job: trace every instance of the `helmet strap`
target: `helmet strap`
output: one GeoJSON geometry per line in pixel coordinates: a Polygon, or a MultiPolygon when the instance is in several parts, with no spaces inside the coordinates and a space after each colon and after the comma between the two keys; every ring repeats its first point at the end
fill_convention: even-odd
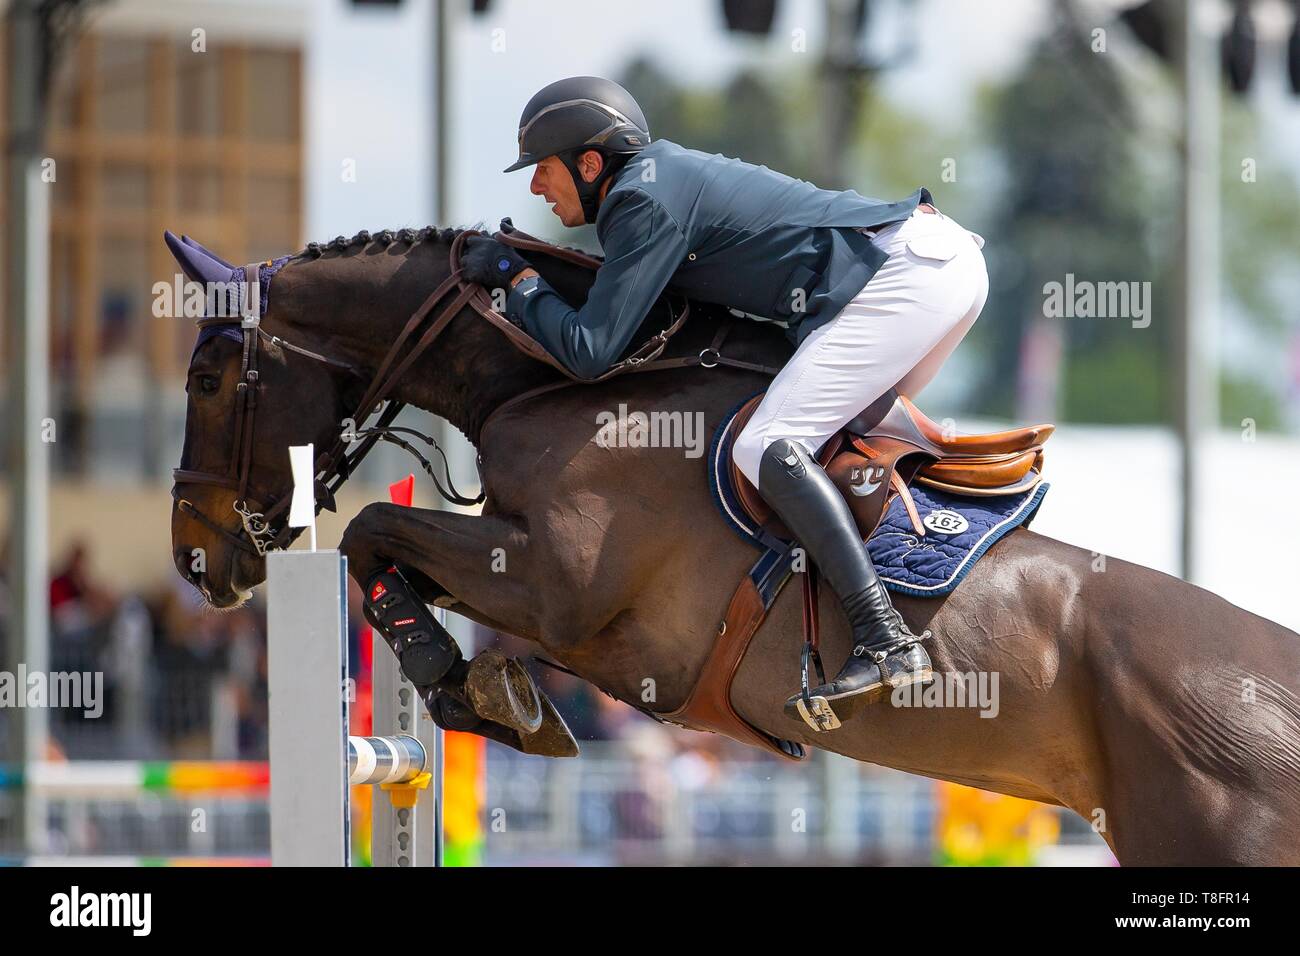
{"type": "Polygon", "coordinates": [[[595,147],[584,146],[557,155],[569,171],[576,188],[584,215],[584,221],[589,224],[595,223],[600,203],[600,192],[606,181],[613,177],[627,162],[633,154],[614,154],[597,149],[604,161],[602,171],[592,183],[585,181],[577,165],[577,156],[595,147]]]}

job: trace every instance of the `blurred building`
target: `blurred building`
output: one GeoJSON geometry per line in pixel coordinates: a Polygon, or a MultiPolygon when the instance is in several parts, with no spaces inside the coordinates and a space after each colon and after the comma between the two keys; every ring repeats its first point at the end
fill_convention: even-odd
{"type": "Polygon", "coordinates": [[[215,2],[191,11],[191,31],[141,13],[117,22],[90,14],[87,29],[72,40],[54,77],[50,102],[52,371],[59,433],[57,467],[62,473],[156,475],[170,467],[177,422],[170,415],[193,342],[192,325],[154,312],[155,283],[167,281],[178,271],[160,238],[165,228],[185,229],[233,261],[244,262],[298,247],[302,234],[302,50],[292,41],[269,42],[255,21],[239,21],[215,2]]]}

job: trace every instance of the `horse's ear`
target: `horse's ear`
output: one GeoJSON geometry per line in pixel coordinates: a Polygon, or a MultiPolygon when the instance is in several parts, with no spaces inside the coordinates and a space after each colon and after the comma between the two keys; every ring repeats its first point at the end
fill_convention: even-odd
{"type": "Polygon", "coordinates": [[[164,240],[176,261],[188,278],[199,283],[231,283],[234,279],[234,269],[221,261],[214,258],[200,247],[188,245],[170,231],[164,231],[164,240]]]}
{"type": "Polygon", "coordinates": [[[232,264],[194,240],[189,236],[182,234],[181,239],[184,244],[193,248],[205,254],[214,260],[233,271],[236,267],[232,264]]]}

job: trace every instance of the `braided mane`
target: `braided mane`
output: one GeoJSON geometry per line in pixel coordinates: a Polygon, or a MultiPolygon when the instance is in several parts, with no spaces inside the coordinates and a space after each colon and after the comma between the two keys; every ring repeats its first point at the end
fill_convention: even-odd
{"type": "Polygon", "coordinates": [[[449,245],[465,228],[439,228],[432,225],[420,229],[404,228],[396,230],[386,229],[374,234],[367,230],[361,230],[350,238],[340,235],[326,242],[309,242],[305,248],[294,255],[317,259],[326,251],[346,251],[353,246],[359,245],[363,248],[373,242],[385,248],[395,243],[401,243],[413,246],[421,242],[433,241],[449,245]]]}
{"type": "MultiPolygon", "coordinates": [[[[294,254],[297,257],[319,258],[326,251],[344,252],[354,246],[364,247],[373,242],[385,248],[396,243],[401,243],[413,246],[421,242],[433,241],[442,244],[451,244],[459,234],[468,230],[481,231],[485,225],[481,222],[473,226],[440,228],[435,226],[427,226],[420,229],[404,228],[396,230],[385,229],[373,234],[367,230],[361,230],[350,238],[341,235],[325,242],[309,242],[305,248],[294,254]]],[[[572,246],[556,246],[556,248],[589,255],[586,251],[572,246]]]]}

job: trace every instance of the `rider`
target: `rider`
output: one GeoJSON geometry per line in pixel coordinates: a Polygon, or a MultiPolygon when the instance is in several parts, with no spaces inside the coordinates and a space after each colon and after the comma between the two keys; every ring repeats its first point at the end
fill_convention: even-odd
{"type": "Polygon", "coordinates": [[[892,386],[912,396],[928,382],[975,321],[985,302],[988,282],[979,239],[936,210],[926,188],[894,203],[823,189],[765,168],[651,139],[643,112],[629,92],[608,79],[583,76],[556,81],[535,94],[523,111],[518,132],[519,158],[505,172],[536,165],[530,190],[553,204],[553,213],[569,228],[593,222],[606,255],[583,307],[572,307],[511,248],[486,236],[468,239],[462,261],[464,277],[493,289],[508,289],[506,313],[579,377],[594,379],[618,359],[664,288],[784,323],[797,350],[778,375],[734,445],[736,464],[810,555],[842,602],[852,629],[854,652],[832,683],[817,689],[843,719],[892,688],[931,680],[930,657],[889,601],[844,500],[814,457],[826,440],[892,386]]]}

